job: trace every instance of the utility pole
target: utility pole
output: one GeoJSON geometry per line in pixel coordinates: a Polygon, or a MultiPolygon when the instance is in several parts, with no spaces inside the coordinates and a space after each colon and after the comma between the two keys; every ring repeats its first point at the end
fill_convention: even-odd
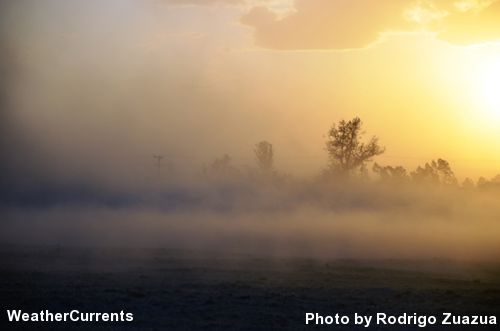
{"type": "Polygon", "coordinates": [[[156,159],[157,163],[158,178],[161,178],[161,162],[164,157],[164,155],[153,155],[153,158],[156,159]]]}

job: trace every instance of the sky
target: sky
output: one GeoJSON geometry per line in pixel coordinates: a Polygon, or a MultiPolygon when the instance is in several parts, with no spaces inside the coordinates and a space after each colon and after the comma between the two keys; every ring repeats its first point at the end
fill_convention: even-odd
{"type": "Polygon", "coordinates": [[[366,139],[375,134],[386,151],[374,160],[382,165],[403,166],[410,171],[436,158],[448,159],[460,182],[465,178],[492,177],[500,172],[500,1],[478,0],[109,0],[1,0],[0,9],[0,209],[3,218],[0,242],[82,245],[130,244],[203,249],[247,247],[247,251],[344,257],[427,257],[498,258],[498,198],[495,191],[459,189],[367,181],[324,180],[318,176],[327,166],[326,138],[332,123],[358,116],[363,120],[366,139]],[[278,175],[268,182],[246,170],[255,165],[254,145],[264,139],[272,143],[278,175]],[[228,153],[246,176],[202,177],[203,167],[228,153]],[[169,176],[159,177],[153,155],[163,155],[169,176]]]}
{"type": "Polygon", "coordinates": [[[325,136],[333,122],[358,116],[363,120],[367,135],[377,135],[386,152],[376,160],[381,164],[402,165],[411,169],[439,157],[449,160],[459,178],[484,176],[488,178],[500,173],[500,82],[500,1],[490,0],[354,0],[85,0],[5,0],[0,5],[0,43],[2,47],[0,88],[3,172],[14,178],[55,182],[77,178],[104,181],[127,182],[153,175],[153,154],[165,154],[179,168],[196,170],[227,152],[239,166],[253,163],[252,147],[260,140],[273,142],[277,168],[288,174],[314,175],[326,166],[325,136]]]}

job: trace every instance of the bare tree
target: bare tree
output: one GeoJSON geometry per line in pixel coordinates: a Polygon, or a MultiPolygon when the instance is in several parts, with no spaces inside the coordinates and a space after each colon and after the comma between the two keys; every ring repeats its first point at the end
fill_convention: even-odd
{"type": "Polygon", "coordinates": [[[273,167],[274,159],[274,155],[273,148],[272,144],[266,141],[262,141],[257,143],[254,150],[255,155],[258,167],[263,172],[268,173],[272,171],[273,167]]]}
{"type": "Polygon", "coordinates": [[[328,139],[326,143],[326,148],[330,158],[330,170],[345,175],[351,173],[356,170],[361,170],[366,169],[366,163],[372,160],[373,157],[381,154],[386,150],[378,144],[378,138],[374,136],[366,143],[361,142],[361,138],[364,133],[362,130],[362,121],[357,117],[349,121],[341,120],[337,125],[334,123],[328,133],[328,139]]]}

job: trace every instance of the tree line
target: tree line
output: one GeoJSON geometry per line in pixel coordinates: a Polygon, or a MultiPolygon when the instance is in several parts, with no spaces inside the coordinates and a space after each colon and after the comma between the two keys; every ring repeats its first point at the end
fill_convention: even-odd
{"type": "MultiPolygon", "coordinates": [[[[373,159],[386,151],[380,144],[377,136],[373,136],[364,141],[363,123],[358,116],[350,120],[341,120],[337,123],[333,123],[327,134],[327,140],[325,144],[325,149],[328,154],[328,164],[322,175],[323,177],[340,178],[366,178],[370,175],[368,166],[373,159]]],[[[449,162],[444,159],[439,158],[430,161],[410,172],[402,166],[381,165],[376,162],[370,168],[380,181],[393,183],[414,182],[433,185],[454,186],[460,186],[467,189],[475,187],[482,188],[500,188],[500,174],[490,180],[480,177],[476,184],[468,177],[460,185],[449,162]]],[[[273,145],[267,141],[259,141],[254,148],[254,154],[258,175],[270,178],[280,177],[274,166],[274,152],[273,145]]],[[[204,172],[210,174],[236,175],[240,173],[239,169],[232,165],[231,157],[227,154],[215,159],[204,172]]]]}

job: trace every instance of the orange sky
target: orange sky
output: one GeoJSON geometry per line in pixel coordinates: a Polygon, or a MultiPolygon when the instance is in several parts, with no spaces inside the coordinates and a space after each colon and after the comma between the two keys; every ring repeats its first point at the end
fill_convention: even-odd
{"type": "Polygon", "coordinates": [[[252,145],[264,138],[274,143],[278,167],[290,173],[314,173],[324,167],[326,158],[324,148],[325,134],[333,121],[360,115],[369,134],[377,134],[387,153],[378,160],[386,164],[400,164],[411,168],[437,157],[448,159],[460,177],[492,176],[500,172],[500,90],[500,1],[486,0],[383,0],[379,1],[365,0],[206,0],[96,1],[5,1],[2,10],[2,30],[15,54],[20,74],[13,87],[16,107],[15,118],[45,150],[47,155],[68,156],[79,150],[79,154],[69,168],[107,168],[119,160],[139,159],[160,151],[174,155],[182,162],[199,165],[227,152],[242,164],[252,162],[252,145]]]}

